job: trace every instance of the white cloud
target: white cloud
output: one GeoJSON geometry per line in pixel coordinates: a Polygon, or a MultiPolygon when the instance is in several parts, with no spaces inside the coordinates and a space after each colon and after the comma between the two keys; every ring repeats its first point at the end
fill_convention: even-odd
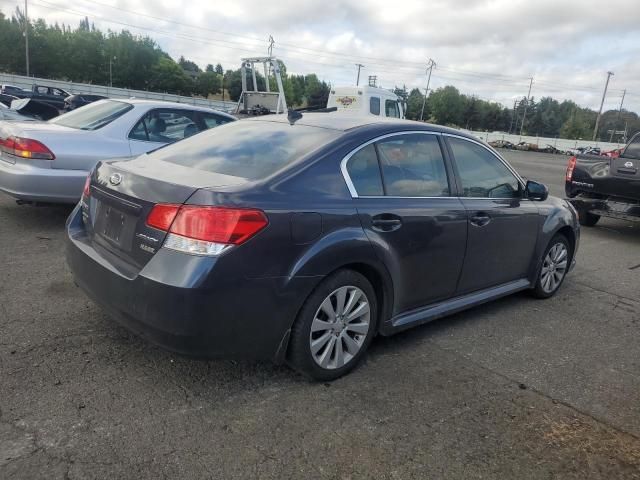
{"type": "Polygon", "coordinates": [[[605,108],[617,108],[622,89],[628,89],[627,107],[640,112],[640,2],[636,0],[429,0],[356,0],[352,1],[284,0],[269,3],[262,0],[177,1],[105,0],[76,0],[71,6],[61,0],[33,0],[30,4],[30,15],[74,25],[80,18],[71,12],[84,13],[101,28],[124,29],[113,21],[122,22],[154,30],[128,29],[154,37],[175,59],[182,55],[201,64],[222,62],[225,68],[236,68],[240,58],[251,54],[265,55],[269,33],[276,38],[275,53],[285,61],[291,73],[315,73],[334,84],[355,83],[356,63],[365,63],[361,78],[375,74],[384,86],[424,87],[427,83],[422,66],[430,56],[439,64],[432,77],[433,88],[452,83],[462,91],[508,104],[514,97],[526,94],[529,76],[535,77],[532,95],[572,99],[585,106],[598,107],[607,69],[614,71],[605,108]],[[144,16],[148,15],[185,24],[181,25],[144,16]]]}

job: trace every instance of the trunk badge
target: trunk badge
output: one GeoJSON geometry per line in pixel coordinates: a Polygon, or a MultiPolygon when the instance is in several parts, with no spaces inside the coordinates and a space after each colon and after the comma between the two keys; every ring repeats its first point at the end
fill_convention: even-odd
{"type": "Polygon", "coordinates": [[[122,180],[122,175],[118,173],[114,173],[109,177],[109,181],[112,185],[116,186],[120,184],[122,180]]]}
{"type": "Polygon", "coordinates": [[[633,167],[633,163],[630,161],[627,162],[623,165],[628,168],[629,168],[633,167]]]}

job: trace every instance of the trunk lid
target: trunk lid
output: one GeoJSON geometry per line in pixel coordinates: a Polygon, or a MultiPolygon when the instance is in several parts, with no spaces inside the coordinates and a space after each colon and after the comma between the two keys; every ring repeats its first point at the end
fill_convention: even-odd
{"type": "Polygon", "coordinates": [[[95,247],[99,249],[122,269],[134,273],[141,269],[153,256],[161,246],[166,236],[166,232],[148,226],[146,222],[149,214],[157,203],[174,204],[184,204],[198,189],[206,187],[227,186],[244,183],[244,179],[206,172],[165,162],[148,160],[145,155],[129,162],[118,162],[100,163],[91,177],[90,196],[83,201],[83,217],[87,233],[95,247]]]}

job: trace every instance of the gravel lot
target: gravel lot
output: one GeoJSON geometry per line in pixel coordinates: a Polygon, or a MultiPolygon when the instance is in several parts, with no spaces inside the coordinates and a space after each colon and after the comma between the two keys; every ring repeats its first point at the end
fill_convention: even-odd
{"type": "MultiPolygon", "coordinates": [[[[331,384],[309,383],[286,368],[256,363],[188,360],[146,344],[116,325],[75,287],[65,265],[63,253],[63,223],[70,208],[19,206],[7,197],[0,196],[0,478],[40,479],[283,478],[397,479],[418,478],[531,478],[535,479],[640,478],[640,226],[604,219],[596,228],[584,228],[577,266],[557,296],[544,302],[519,294],[392,337],[375,340],[365,363],[350,375],[331,384]]],[[[521,174],[548,183],[553,194],[562,195],[566,157],[522,152],[504,153],[521,174]]]]}

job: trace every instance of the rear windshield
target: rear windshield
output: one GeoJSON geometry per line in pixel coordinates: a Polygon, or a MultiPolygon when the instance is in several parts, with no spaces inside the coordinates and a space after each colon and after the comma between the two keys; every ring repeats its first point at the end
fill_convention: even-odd
{"type": "Polygon", "coordinates": [[[96,130],[107,125],[134,107],[131,104],[112,100],[105,100],[77,109],[50,120],[49,123],[55,124],[77,129],[86,130],[96,130]]]}
{"type": "Polygon", "coordinates": [[[201,170],[253,180],[265,178],[339,136],[340,132],[321,128],[264,121],[240,121],[227,124],[157,150],[149,154],[151,158],[201,170]]]}
{"type": "Polygon", "coordinates": [[[628,158],[640,159],[640,134],[636,134],[631,140],[625,149],[622,156],[628,158]]]}

